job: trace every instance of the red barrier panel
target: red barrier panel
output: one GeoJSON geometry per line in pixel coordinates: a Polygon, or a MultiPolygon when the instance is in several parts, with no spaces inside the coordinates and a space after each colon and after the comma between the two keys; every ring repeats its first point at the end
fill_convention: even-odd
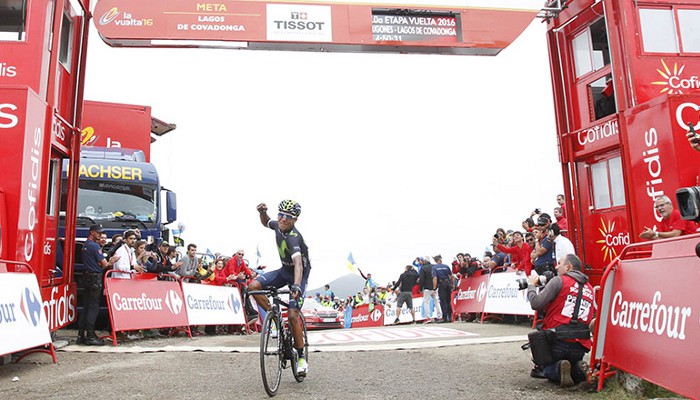
{"type": "Polygon", "coordinates": [[[369,311],[369,305],[365,304],[353,309],[352,316],[352,328],[376,327],[383,326],[384,320],[384,307],[381,305],[375,305],[371,311],[369,311]]]}
{"type": "Polygon", "coordinates": [[[458,290],[453,293],[453,315],[472,313],[482,313],[486,302],[488,283],[490,274],[477,271],[474,275],[460,280],[458,290]]]}
{"type": "Polygon", "coordinates": [[[700,298],[696,292],[700,286],[700,260],[695,254],[695,247],[700,240],[700,234],[666,240],[643,243],[627,246],[618,259],[609,266],[602,281],[603,290],[599,316],[596,322],[595,342],[592,357],[600,361],[599,388],[602,388],[604,379],[610,375],[610,367],[615,367],[690,398],[700,398],[700,382],[697,378],[697,371],[700,367],[700,324],[697,319],[700,314],[700,298]]]}
{"type": "Polygon", "coordinates": [[[187,314],[183,299],[183,292],[176,278],[168,275],[163,276],[166,280],[158,280],[159,275],[146,273],[142,274],[135,274],[132,279],[113,278],[109,276],[115,270],[109,270],[106,276],[104,286],[112,328],[112,339],[115,346],[117,345],[116,332],[121,331],[170,327],[185,327],[190,337],[187,314]]]}

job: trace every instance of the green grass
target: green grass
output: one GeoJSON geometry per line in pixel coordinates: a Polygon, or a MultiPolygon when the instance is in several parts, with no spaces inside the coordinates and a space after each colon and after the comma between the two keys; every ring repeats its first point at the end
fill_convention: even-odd
{"type": "Polygon", "coordinates": [[[593,394],[590,398],[597,400],[634,400],[660,398],[674,398],[685,399],[683,397],[659,386],[658,386],[646,381],[642,382],[643,391],[642,396],[638,397],[626,391],[614,376],[606,379],[603,391],[593,394]]]}

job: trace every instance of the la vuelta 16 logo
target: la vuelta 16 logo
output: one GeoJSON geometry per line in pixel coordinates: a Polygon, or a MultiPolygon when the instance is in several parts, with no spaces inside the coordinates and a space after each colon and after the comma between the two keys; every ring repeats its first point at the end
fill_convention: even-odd
{"type": "Polygon", "coordinates": [[[602,237],[595,242],[601,245],[601,251],[603,254],[603,261],[611,261],[616,258],[620,250],[625,246],[630,244],[630,239],[629,232],[616,232],[616,223],[613,221],[606,221],[601,217],[600,225],[598,230],[602,237]]]}
{"type": "Polygon", "coordinates": [[[662,69],[657,69],[657,71],[664,80],[652,82],[651,85],[663,86],[659,93],[678,94],[683,94],[683,93],[693,89],[700,89],[700,79],[695,75],[688,77],[684,77],[683,73],[685,69],[685,64],[679,67],[677,63],[674,63],[672,69],[661,59],[662,69]]]}

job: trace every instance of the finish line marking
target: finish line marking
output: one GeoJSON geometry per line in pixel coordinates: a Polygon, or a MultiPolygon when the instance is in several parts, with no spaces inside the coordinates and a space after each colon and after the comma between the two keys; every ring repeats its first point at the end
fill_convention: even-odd
{"type": "Polygon", "coordinates": [[[375,328],[348,330],[337,330],[317,332],[311,332],[308,334],[309,344],[314,346],[319,345],[328,345],[351,344],[370,342],[382,342],[402,340],[421,341],[428,339],[462,338],[476,336],[476,334],[448,328],[436,327],[412,327],[408,328],[401,328],[389,329],[375,328]]]}

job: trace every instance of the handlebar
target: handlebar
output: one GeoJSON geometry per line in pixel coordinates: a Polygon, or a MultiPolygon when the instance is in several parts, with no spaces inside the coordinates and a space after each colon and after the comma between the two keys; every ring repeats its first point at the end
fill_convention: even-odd
{"type": "Polygon", "coordinates": [[[247,295],[267,295],[276,296],[282,294],[290,294],[290,290],[287,289],[283,290],[278,289],[274,287],[268,287],[261,290],[251,291],[247,291],[247,295]]]}

